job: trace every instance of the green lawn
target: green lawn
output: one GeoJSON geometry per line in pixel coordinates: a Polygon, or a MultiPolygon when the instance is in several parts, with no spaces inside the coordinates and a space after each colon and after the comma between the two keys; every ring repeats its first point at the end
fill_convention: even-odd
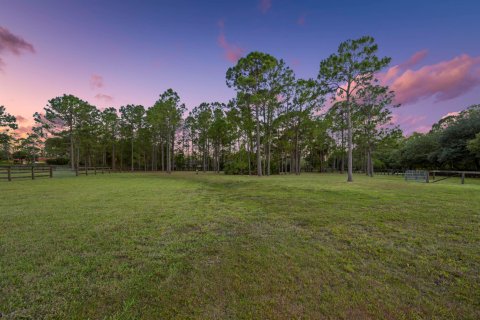
{"type": "Polygon", "coordinates": [[[0,182],[0,311],[6,319],[166,319],[170,318],[225,319],[366,319],[480,319],[480,183],[469,180],[464,186],[454,179],[433,184],[407,183],[400,178],[355,176],[355,183],[347,184],[344,176],[311,174],[292,176],[253,177],[187,173],[163,174],[159,173],[118,174],[0,182]]]}

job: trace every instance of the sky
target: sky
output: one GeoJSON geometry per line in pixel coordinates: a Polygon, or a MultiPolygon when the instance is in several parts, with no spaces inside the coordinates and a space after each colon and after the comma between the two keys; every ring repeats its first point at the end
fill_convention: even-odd
{"type": "Polygon", "coordinates": [[[320,61],[336,51],[340,42],[366,35],[374,36],[379,46],[378,55],[392,57],[392,63],[379,74],[380,81],[394,90],[401,107],[394,110],[393,122],[409,134],[415,131],[426,133],[437,120],[480,102],[480,0],[449,1],[406,0],[359,1],[287,0],[197,1],[175,0],[142,1],[48,0],[0,0],[0,104],[17,117],[21,132],[30,129],[33,112],[42,111],[50,99],[65,94],[73,94],[99,107],[119,107],[130,103],[151,106],[165,89],[174,88],[189,109],[203,102],[217,101],[226,102],[234,96],[234,91],[225,85],[225,72],[241,57],[252,51],[262,51],[283,59],[295,71],[297,78],[317,78],[320,61]]]}

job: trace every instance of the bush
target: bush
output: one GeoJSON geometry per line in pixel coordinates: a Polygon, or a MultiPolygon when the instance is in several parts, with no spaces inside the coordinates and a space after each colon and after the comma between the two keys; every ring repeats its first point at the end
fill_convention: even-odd
{"type": "Polygon", "coordinates": [[[230,159],[227,160],[224,165],[224,173],[227,174],[231,175],[248,174],[248,158],[247,154],[245,150],[242,150],[232,155],[231,155],[230,159]]]}
{"type": "Polygon", "coordinates": [[[46,162],[49,165],[67,165],[69,163],[69,159],[65,158],[55,158],[51,159],[47,159],[46,162]]]}

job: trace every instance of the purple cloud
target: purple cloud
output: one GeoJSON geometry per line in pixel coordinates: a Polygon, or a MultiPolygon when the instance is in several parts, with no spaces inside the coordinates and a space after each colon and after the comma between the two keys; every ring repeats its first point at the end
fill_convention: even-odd
{"type": "Polygon", "coordinates": [[[115,99],[111,96],[106,94],[98,93],[100,94],[96,94],[95,97],[98,100],[102,101],[106,103],[109,103],[113,101],[115,99]]]}
{"type": "Polygon", "coordinates": [[[93,74],[90,79],[90,85],[92,89],[98,89],[103,87],[104,85],[103,78],[102,76],[97,74],[93,74]]]}
{"type": "Polygon", "coordinates": [[[480,85],[480,57],[472,57],[466,54],[461,55],[449,60],[430,65],[426,65],[416,70],[410,68],[415,65],[426,55],[426,50],[418,52],[414,55],[406,62],[402,64],[394,66],[385,72],[379,75],[379,79],[382,83],[390,86],[396,93],[396,98],[397,102],[404,104],[414,103],[420,100],[433,97],[438,101],[446,101],[460,96],[480,85]]]}
{"type": "Polygon", "coordinates": [[[219,46],[224,49],[225,57],[227,60],[234,63],[239,60],[242,56],[244,52],[244,49],[235,45],[232,44],[227,41],[224,31],[224,22],[225,21],[221,20],[217,23],[220,29],[220,33],[217,40],[219,46]]]}
{"type": "Polygon", "coordinates": [[[269,11],[272,5],[272,1],[270,0],[260,0],[259,5],[259,10],[264,14],[269,11]]]}
{"type": "MultiPolygon", "coordinates": [[[[0,55],[1,55],[5,52],[9,52],[17,56],[18,56],[25,52],[35,53],[35,49],[32,44],[29,43],[22,38],[13,34],[6,28],[0,26],[0,55]]],[[[5,66],[5,64],[0,56],[0,70],[5,66]]]]}

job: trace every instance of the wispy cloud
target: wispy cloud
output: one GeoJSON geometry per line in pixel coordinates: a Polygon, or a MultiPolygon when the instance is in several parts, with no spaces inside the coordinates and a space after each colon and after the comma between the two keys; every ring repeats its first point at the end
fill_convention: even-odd
{"type": "Polygon", "coordinates": [[[98,89],[104,87],[104,81],[102,76],[97,74],[93,74],[90,79],[90,85],[92,89],[98,89]]]}
{"type": "Polygon", "coordinates": [[[12,34],[9,30],[5,28],[0,26],[0,71],[6,65],[1,57],[2,53],[8,52],[18,56],[25,52],[35,53],[35,49],[33,45],[22,38],[16,35],[12,34]]]}
{"type": "Polygon", "coordinates": [[[426,65],[416,70],[410,69],[426,56],[426,51],[422,51],[417,53],[405,63],[393,67],[379,76],[381,82],[390,86],[396,93],[397,102],[404,104],[414,103],[423,99],[433,98],[437,101],[443,101],[452,99],[460,96],[480,85],[480,57],[472,57],[466,54],[461,55],[449,60],[430,65],[426,65]]]}
{"type": "Polygon", "coordinates": [[[458,111],[453,111],[455,112],[450,112],[444,115],[444,117],[443,115],[441,119],[444,119],[452,116],[454,117],[459,115],[461,113],[458,111]]]}
{"type": "Polygon", "coordinates": [[[28,121],[30,120],[25,117],[21,115],[16,115],[15,117],[18,124],[22,124],[28,122],[30,122],[28,121]]]}
{"type": "Polygon", "coordinates": [[[292,59],[291,60],[291,64],[293,67],[297,67],[301,65],[301,61],[299,59],[295,58],[294,58],[292,59]]]}
{"type": "Polygon", "coordinates": [[[305,25],[306,21],[306,16],[307,15],[303,14],[297,19],[297,24],[301,26],[305,25]]]}
{"type": "Polygon", "coordinates": [[[217,39],[218,44],[223,50],[224,48],[224,54],[226,59],[231,62],[235,62],[239,60],[243,54],[244,53],[244,49],[228,42],[225,35],[224,28],[225,25],[223,20],[218,21],[219,30],[220,28],[220,33],[217,39]]]}
{"type": "Polygon", "coordinates": [[[272,0],[260,0],[259,3],[259,10],[263,13],[265,14],[266,13],[269,11],[272,5],[272,0]]]}
{"type": "Polygon", "coordinates": [[[393,113],[390,122],[393,125],[398,125],[402,127],[405,133],[409,134],[413,132],[419,132],[423,133],[428,132],[432,127],[424,124],[427,119],[426,115],[406,115],[406,116],[395,113],[393,113]]]}
{"type": "Polygon", "coordinates": [[[100,94],[96,94],[95,97],[96,99],[104,102],[107,103],[113,102],[114,98],[111,96],[106,94],[98,93],[100,94]]]}
{"type": "Polygon", "coordinates": [[[417,65],[427,56],[428,52],[429,51],[425,49],[420,51],[419,51],[414,54],[405,62],[399,65],[400,69],[404,70],[405,69],[411,68],[417,65]]]}

